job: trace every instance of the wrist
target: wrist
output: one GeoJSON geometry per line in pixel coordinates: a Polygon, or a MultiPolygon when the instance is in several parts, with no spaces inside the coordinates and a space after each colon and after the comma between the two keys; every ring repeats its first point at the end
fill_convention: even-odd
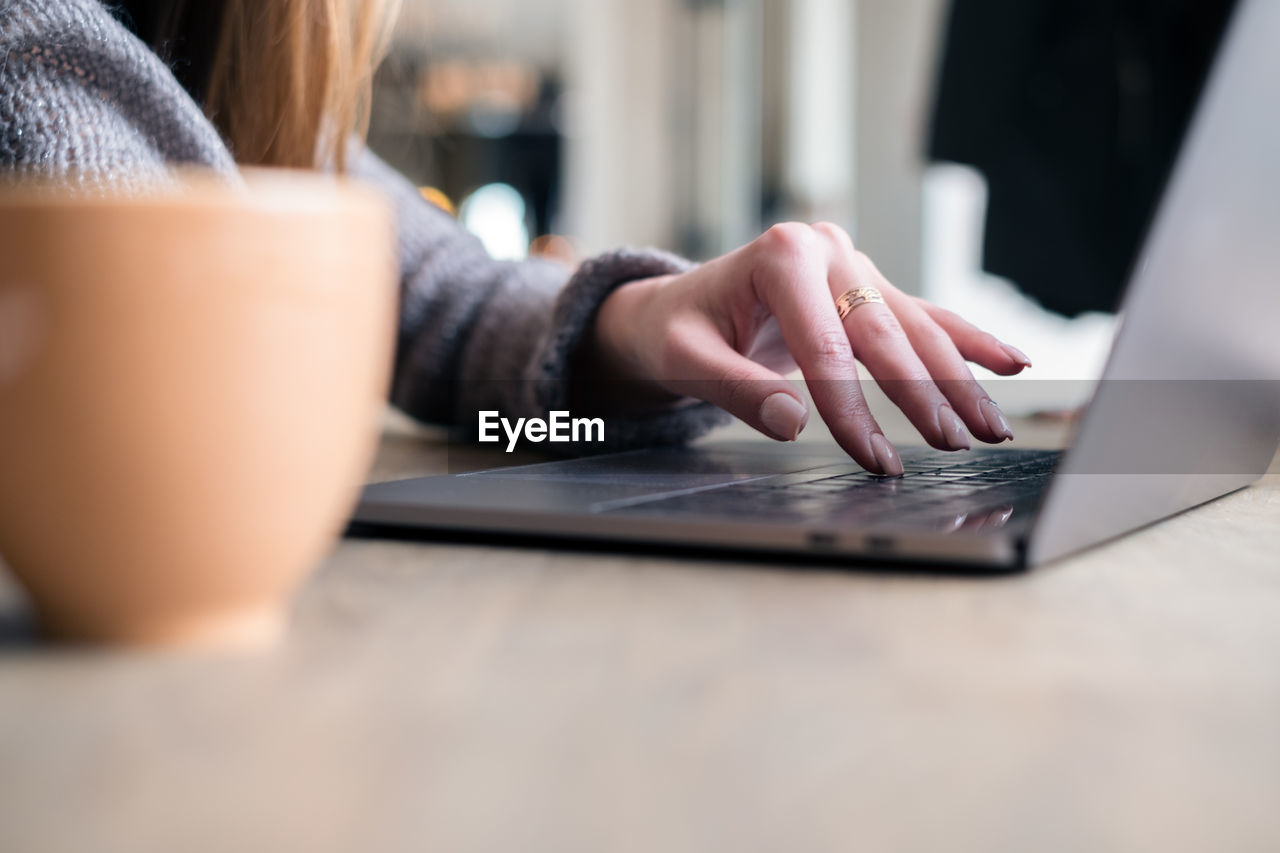
{"type": "Polygon", "coordinates": [[[652,363],[654,333],[647,331],[646,317],[658,293],[675,276],[667,275],[628,282],[618,287],[605,298],[573,357],[570,376],[570,396],[578,409],[633,414],[669,408],[681,400],[680,396],[665,390],[657,380],[655,367],[652,363]]]}

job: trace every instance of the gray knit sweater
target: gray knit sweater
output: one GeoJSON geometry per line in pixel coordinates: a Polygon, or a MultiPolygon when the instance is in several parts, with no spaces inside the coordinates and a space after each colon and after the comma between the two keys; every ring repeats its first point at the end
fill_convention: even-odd
{"type": "MultiPolygon", "coordinates": [[[[543,262],[499,263],[489,257],[478,241],[437,208],[425,202],[411,184],[367,150],[357,156],[351,171],[385,191],[396,209],[402,286],[400,321],[392,402],[417,419],[474,432],[479,409],[498,409],[507,417],[528,417],[567,407],[570,358],[602,299],[615,287],[630,280],[687,269],[688,262],[656,250],[623,250],[587,261],[572,277],[558,265],[543,262]]],[[[19,175],[63,178],[91,191],[143,187],[167,180],[173,164],[197,164],[234,176],[235,161],[218,133],[161,60],[113,18],[97,0],[0,0],[0,168],[19,175]]],[[[721,413],[702,405],[641,418],[609,419],[605,437],[611,447],[680,442],[719,422],[721,413]]]]}

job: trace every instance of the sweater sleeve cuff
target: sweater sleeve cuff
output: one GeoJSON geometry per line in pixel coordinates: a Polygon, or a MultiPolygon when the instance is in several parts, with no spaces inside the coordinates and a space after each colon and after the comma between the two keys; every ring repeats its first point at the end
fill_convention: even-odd
{"type": "MultiPolygon", "coordinates": [[[[651,249],[623,249],[593,258],[583,263],[561,292],[554,309],[551,329],[531,365],[526,387],[533,396],[532,407],[539,412],[566,410],[569,392],[569,361],[596,315],[602,302],[615,289],[629,282],[692,270],[696,264],[670,253],[651,249]]],[[[683,444],[730,420],[728,413],[707,403],[698,403],[648,415],[609,418],[604,442],[576,450],[609,451],[645,446],[683,444]]]]}

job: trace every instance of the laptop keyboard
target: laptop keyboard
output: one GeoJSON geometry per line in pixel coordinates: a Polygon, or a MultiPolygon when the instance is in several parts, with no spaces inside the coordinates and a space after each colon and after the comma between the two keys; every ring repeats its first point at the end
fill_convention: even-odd
{"type": "Polygon", "coordinates": [[[903,459],[905,476],[893,479],[874,476],[852,465],[827,468],[735,484],[653,500],[627,509],[648,514],[674,514],[766,520],[772,522],[841,523],[888,523],[896,526],[956,529],[963,527],[999,527],[1017,513],[1034,510],[1060,456],[1060,451],[981,449],[960,454],[935,451],[903,459]]]}

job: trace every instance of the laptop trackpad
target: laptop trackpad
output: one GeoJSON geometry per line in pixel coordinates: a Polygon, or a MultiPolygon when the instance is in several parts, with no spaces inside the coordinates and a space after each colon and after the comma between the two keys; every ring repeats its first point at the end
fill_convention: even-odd
{"type": "Polygon", "coordinates": [[[595,509],[611,508],[618,501],[629,502],[638,498],[651,499],[745,482],[837,464],[850,464],[848,457],[839,452],[798,452],[794,445],[778,448],[759,443],[715,445],[704,447],[658,449],[565,460],[464,474],[457,478],[486,481],[503,481],[519,490],[514,481],[535,482],[556,492],[575,492],[595,509]]]}

